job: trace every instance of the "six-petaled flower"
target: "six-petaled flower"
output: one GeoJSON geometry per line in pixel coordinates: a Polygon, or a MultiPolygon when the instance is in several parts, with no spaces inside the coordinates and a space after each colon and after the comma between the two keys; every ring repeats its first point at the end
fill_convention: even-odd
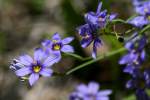
{"type": "Polygon", "coordinates": [[[84,17],[86,22],[86,24],[82,25],[77,28],[77,30],[79,34],[82,38],[81,42],[81,46],[84,48],[88,46],[93,42],[93,48],[92,57],[96,59],[97,53],[97,47],[100,47],[102,45],[102,41],[99,37],[98,33],[97,32],[102,29],[105,28],[108,21],[112,21],[116,16],[116,14],[107,15],[109,14],[107,14],[107,10],[101,11],[102,3],[103,2],[100,2],[97,9],[96,13],[91,11],[91,12],[86,13],[84,17]]]}
{"type": "Polygon", "coordinates": [[[45,52],[41,49],[39,48],[34,51],[34,56],[33,58],[29,55],[26,54],[21,56],[17,59],[17,62],[12,64],[11,67],[12,68],[13,68],[15,72],[18,77],[27,77],[29,80],[29,82],[31,86],[38,80],[40,76],[49,77],[51,77],[53,72],[53,69],[52,71],[51,67],[55,62],[56,57],[51,56],[47,57],[45,54],[45,52]]]}
{"type": "Polygon", "coordinates": [[[149,0],[145,1],[139,0],[133,0],[133,5],[134,3],[136,13],[139,14],[139,15],[132,19],[127,22],[137,27],[141,28],[145,25],[146,25],[150,24],[150,1],[149,0]]]}
{"type": "Polygon", "coordinates": [[[119,62],[119,64],[125,64],[127,65],[124,70],[124,72],[126,72],[132,74],[133,74],[134,71],[132,71],[136,68],[139,68],[145,59],[145,50],[144,50],[146,43],[147,45],[147,40],[145,36],[141,37],[138,38],[136,36],[135,39],[133,39],[130,41],[126,43],[125,47],[128,51],[128,53],[121,58],[119,62]]]}
{"type": "Polygon", "coordinates": [[[99,84],[95,82],[90,82],[88,85],[84,84],[79,84],[81,85],[77,86],[76,91],[71,94],[69,98],[69,100],[109,100],[108,94],[109,95],[113,92],[110,90],[103,90],[99,91],[99,84]]]}
{"type": "Polygon", "coordinates": [[[54,35],[53,33],[52,40],[44,40],[42,43],[43,47],[44,47],[46,52],[47,52],[48,55],[52,55],[57,57],[56,62],[60,61],[61,57],[61,51],[65,53],[73,53],[74,51],[73,47],[71,45],[67,45],[75,38],[71,37],[68,37],[62,40],[61,39],[60,35],[57,33],[55,33],[54,35]]]}

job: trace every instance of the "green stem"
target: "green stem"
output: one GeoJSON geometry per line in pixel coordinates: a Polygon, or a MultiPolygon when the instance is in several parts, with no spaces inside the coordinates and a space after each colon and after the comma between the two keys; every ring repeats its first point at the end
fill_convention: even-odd
{"type": "Polygon", "coordinates": [[[91,57],[85,57],[87,58],[82,57],[79,55],[71,53],[65,53],[62,55],[67,56],[71,56],[79,60],[84,61],[92,59],[91,57]]]}
{"type": "Polygon", "coordinates": [[[96,62],[103,59],[107,57],[109,57],[124,51],[127,50],[125,48],[121,48],[121,49],[116,50],[103,55],[98,57],[97,59],[93,59],[78,66],[66,72],[66,75],[68,75],[86,66],[96,62]]]}
{"type": "Polygon", "coordinates": [[[133,28],[128,30],[124,33],[127,34],[131,33],[131,32],[136,30],[136,28],[133,28]]]}
{"type": "Polygon", "coordinates": [[[121,19],[114,19],[113,21],[112,19],[112,23],[122,23],[127,24],[127,22],[121,19]]]}
{"type": "Polygon", "coordinates": [[[149,29],[150,29],[150,25],[148,25],[142,29],[139,33],[139,34],[143,34],[145,32],[149,29]]]}

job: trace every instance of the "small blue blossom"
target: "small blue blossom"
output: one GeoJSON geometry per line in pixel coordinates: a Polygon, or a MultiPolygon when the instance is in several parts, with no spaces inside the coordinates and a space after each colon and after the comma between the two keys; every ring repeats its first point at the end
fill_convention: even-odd
{"type": "Polygon", "coordinates": [[[150,13],[150,1],[148,0],[146,1],[139,1],[139,3],[136,7],[135,5],[136,14],[137,12],[140,16],[141,15],[149,17],[150,13]]]}
{"type": "Polygon", "coordinates": [[[83,25],[77,28],[79,35],[82,37],[81,44],[82,47],[85,48],[88,46],[93,42],[93,49],[92,56],[95,60],[96,59],[97,51],[97,47],[100,47],[102,45],[102,41],[101,40],[97,35],[97,34],[92,32],[96,31],[94,29],[95,27],[88,25],[90,24],[87,24],[83,25]]]}
{"type": "Polygon", "coordinates": [[[150,24],[150,1],[135,0],[133,0],[133,5],[135,6],[135,10],[138,15],[138,16],[128,21],[128,23],[129,23],[137,27],[141,28],[145,25],[146,25],[150,24]]]}
{"type": "Polygon", "coordinates": [[[60,35],[58,34],[60,33],[55,33],[54,35],[53,33],[52,40],[44,40],[42,43],[43,47],[45,48],[47,53],[51,55],[57,56],[56,62],[60,61],[61,57],[61,51],[65,53],[73,53],[74,51],[73,47],[71,45],[67,45],[72,41],[73,41],[74,38],[72,37],[68,37],[62,40],[61,39],[60,35]]]}
{"type": "Polygon", "coordinates": [[[30,55],[25,54],[21,56],[17,59],[14,60],[10,67],[12,69],[13,69],[18,77],[27,77],[28,81],[29,79],[29,84],[32,86],[39,78],[41,76],[47,77],[51,77],[53,72],[53,70],[49,67],[52,66],[55,62],[56,57],[48,57],[46,56],[44,51],[41,49],[39,48],[34,51],[34,55],[33,59],[30,55]]]}
{"type": "Polygon", "coordinates": [[[143,62],[145,59],[145,52],[144,48],[147,42],[147,40],[145,36],[144,36],[140,38],[136,38],[135,40],[133,39],[130,41],[126,43],[125,47],[128,51],[128,53],[121,58],[119,62],[119,64],[125,64],[127,65],[125,69],[124,68],[124,72],[128,72],[128,73],[132,74],[134,67],[140,67],[140,66],[143,62]]]}
{"type": "Polygon", "coordinates": [[[150,98],[147,93],[146,93],[144,89],[137,89],[136,92],[136,96],[137,100],[150,100],[150,98]]]}
{"type": "Polygon", "coordinates": [[[86,23],[87,23],[94,26],[95,27],[100,28],[104,28],[106,26],[106,22],[108,21],[112,21],[115,17],[116,19],[117,14],[115,14],[107,15],[107,10],[101,11],[102,3],[103,2],[100,2],[97,9],[96,13],[91,11],[91,12],[86,13],[84,17],[85,17],[85,19],[86,23]]]}
{"type": "Polygon", "coordinates": [[[150,99],[145,90],[146,88],[150,88],[150,82],[149,73],[147,73],[147,69],[145,73],[144,71],[144,75],[142,71],[141,73],[140,69],[138,75],[135,75],[135,77],[131,77],[133,78],[127,82],[126,87],[129,89],[135,89],[136,90],[135,94],[136,93],[137,100],[150,100],[150,99]]]}
{"type": "Polygon", "coordinates": [[[127,82],[126,87],[129,89],[134,89],[136,90],[135,94],[136,93],[137,100],[150,100],[150,99],[145,91],[146,88],[150,88],[150,70],[142,68],[142,64],[144,63],[146,56],[145,51],[144,49],[147,43],[147,39],[145,35],[141,36],[137,36],[136,34],[138,33],[135,33],[135,37],[133,38],[125,44],[125,47],[128,51],[128,53],[121,58],[119,62],[119,64],[126,64],[126,66],[123,71],[126,73],[129,73],[132,77],[132,79],[131,79],[127,82]]]}
{"type": "Polygon", "coordinates": [[[149,24],[150,22],[145,16],[138,16],[134,18],[127,23],[134,25],[136,27],[142,28],[143,26],[149,24]]]}
{"type": "Polygon", "coordinates": [[[76,91],[71,94],[69,100],[109,100],[108,94],[109,95],[113,92],[111,90],[107,90],[99,91],[99,84],[94,82],[90,82],[88,85],[82,84],[79,85],[76,89],[76,91]]]}
{"type": "Polygon", "coordinates": [[[91,12],[86,13],[84,17],[86,22],[86,24],[82,25],[77,28],[77,30],[80,36],[82,37],[81,44],[82,47],[85,48],[91,44],[93,41],[93,49],[92,56],[95,60],[96,59],[97,53],[97,47],[100,47],[102,44],[102,42],[97,33],[97,31],[106,27],[107,22],[112,21],[115,17],[116,19],[117,14],[113,14],[109,15],[107,14],[107,10],[101,11],[102,3],[103,2],[100,2],[97,9],[96,13],[91,11],[91,12]]]}

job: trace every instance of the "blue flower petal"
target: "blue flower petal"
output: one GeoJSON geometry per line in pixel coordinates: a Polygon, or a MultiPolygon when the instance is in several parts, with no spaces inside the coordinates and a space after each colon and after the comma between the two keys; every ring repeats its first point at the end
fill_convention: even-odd
{"type": "Polygon", "coordinates": [[[62,44],[67,44],[74,40],[74,37],[68,37],[62,40],[62,44]]]}
{"type": "Polygon", "coordinates": [[[109,17],[110,22],[111,21],[116,18],[117,14],[115,12],[113,15],[112,13],[109,17]]]}
{"type": "Polygon", "coordinates": [[[77,87],[77,91],[81,93],[82,94],[86,94],[88,89],[88,88],[85,84],[81,84],[77,87]]]}
{"type": "Polygon", "coordinates": [[[119,64],[125,64],[129,62],[129,54],[126,54],[128,55],[124,55],[119,61],[119,64]]]}
{"type": "Polygon", "coordinates": [[[128,65],[124,68],[123,72],[133,74],[134,66],[130,65],[128,65]]]}
{"type": "Polygon", "coordinates": [[[112,92],[112,90],[101,90],[103,91],[99,91],[98,94],[100,96],[107,96],[111,94],[112,92]]]}
{"type": "Polygon", "coordinates": [[[128,23],[140,28],[144,26],[145,25],[149,24],[150,22],[143,16],[138,16],[134,18],[128,22],[128,23]]]}
{"type": "Polygon", "coordinates": [[[38,49],[35,49],[34,54],[34,60],[36,61],[40,61],[46,57],[46,55],[44,51],[40,48],[36,48],[38,49]]]}
{"type": "Polygon", "coordinates": [[[32,72],[30,68],[31,67],[26,67],[22,68],[18,70],[15,72],[17,76],[21,77],[29,74],[32,72]]]}
{"type": "Polygon", "coordinates": [[[41,75],[46,77],[50,77],[52,75],[53,71],[52,69],[44,68],[40,71],[40,73],[41,75]]]}
{"type": "Polygon", "coordinates": [[[95,82],[90,82],[88,85],[88,90],[86,90],[90,93],[95,94],[98,92],[99,88],[99,84],[95,82]]]}
{"type": "Polygon", "coordinates": [[[92,56],[95,60],[97,56],[97,49],[94,45],[93,47],[92,56]]]}
{"type": "Polygon", "coordinates": [[[77,30],[79,34],[79,35],[84,36],[85,36],[87,32],[89,29],[89,25],[87,24],[83,25],[82,25],[78,27],[77,26],[77,30]]]}
{"type": "Polygon", "coordinates": [[[100,2],[97,9],[96,13],[100,13],[102,6],[102,2],[100,2]]]}
{"type": "Polygon", "coordinates": [[[81,44],[82,48],[87,48],[85,47],[89,46],[92,41],[92,39],[90,38],[88,39],[83,39],[81,40],[81,44]]]}
{"type": "Polygon", "coordinates": [[[61,39],[60,35],[58,34],[60,33],[54,33],[52,37],[53,41],[54,40],[60,41],[61,39]]]}
{"type": "Polygon", "coordinates": [[[148,95],[145,90],[146,89],[137,89],[136,92],[136,96],[138,99],[139,100],[150,100],[149,96],[148,95]]]}
{"type": "Polygon", "coordinates": [[[73,47],[69,45],[64,45],[61,49],[62,52],[66,52],[67,53],[68,52],[73,53],[74,51],[73,47]]]}
{"type": "Polygon", "coordinates": [[[34,85],[35,83],[39,78],[39,74],[35,73],[32,73],[29,78],[29,83],[32,87],[33,83],[34,85]]]}
{"type": "Polygon", "coordinates": [[[41,42],[42,46],[47,47],[49,44],[50,46],[51,40],[44,40],[43,42],[42,40],[42,44],[41,42]]]}
{"type": "Polygon", "coordinates": [[[19,57],[20,62],[26,66],[29,66],[33,61],[33,59],[28,55],[24,55],[19,57]]]}
{"type": "Polygon", "coordinates": [[[143,62],[145,59],[146,53],[145,55],[145,51],[144,49],[141,53],[141,58],[143,62]]]}
{"type": "Polygon", "coordinates": [[[85,18],[87,23],[90,24],[95,25],[99,24],[96,22],[98,21],[98,17],[90,13],[86,13],[88,14],[85,14],[85,18]]]}
{"type": "Polygon", "coordinates": [[[59,57],[55,56],[50,56],[44,61],[43,66],[48,67],[49,67],[58,62],[57,59],[59,57]]]}
{"type": "Polygon", "coordinates": [[[125,47],[128,51],[132,51],[134,48],[134,43],[132,42],[127,42],[125,46],[125,47]]]}
{"type": "Polygon", "coordinates": [[[105,96],[101,96],[99,97],[100,96],[96,97],[96,100],[110,100],[109,97],[105,96]]]}
{"type": "Polygon", "coordinates": [[[135,82],[133,80],[129,80],[126,84],[126,88],[130,89],[131,88],[135,88],[135,82]]]}

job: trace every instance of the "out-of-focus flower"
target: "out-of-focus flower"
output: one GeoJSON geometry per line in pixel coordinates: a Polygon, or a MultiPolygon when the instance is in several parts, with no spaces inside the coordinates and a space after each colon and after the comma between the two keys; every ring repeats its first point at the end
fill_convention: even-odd
{"type": "Polygon", "coordinates": [[[130,20],[129,20],[128,24],[129,23],[135,26],[140,28],[144,26],[145,25],[146,25],[150,24],[150,1],[149,0],[145,1],[139,0],[133,0],[133,4],[135,8],[136,13],[140,15],[130,20]]]}
{"type": "MultiPolygon", "coordinates": [[[[133,77],[127,82],[126,87],[129,89],[135,89],[136,93],[137,100],[150,100],[150,99],[145,90],[146,88],[150,88],[150,72],[149,74],[150,70],[148,69],[142,68],[142,64],[144,63],[146,56],[145,51],[144,49],[147,43],[147,39],[145,35],[141,36],[136,36],[130,40],[130,41],[126,43],[125,47],[128,51],[128,53],[121,58],[119,62],[119,64],[126,64],[126,66],[124,70],[122,70],[126,73],[128,73],[133,77]]],[[[135,34],[137,34],[136,32],[135,34]]]]}
{"type": "Polygon", "coordinates": [[[39,48],[34,51],[34,56],[33,58],[29,55],[26,54],[21,56],[16,60],[14,60],[16,61],[12,63],[10,68],[13,69],[18,77],[25,77],[29,80],[29,84],[32,86],[39,78],[41,76],[47,77],[51,77],[53,72],[53,70],[49,67],[52,66],[55,62],[56,57],[51,56],[47,57],[43,51],[43,50],[39,48]]]}
{"type": "Polygon", "coordinates": [[[132,71],[136,68],[139,68],[141,64],[142,64],[145,59],[145,52],[144,48],[147,42],[147,40],[145,36],[141,37],[140,39],[134,40],[134,39],[126,43],[125,47],[128,51],[128,53],[121,58],[119,62],[119,64],[125,64],[127,65],[124,70],[124,72],[126,72],[132,74],[133,74],[134,71],[132,71]]]}
{"type": "Polygon", "coordinates": [[[141,28],[145,25],[149,24],[150,22],[147,18],[144,17],[146,16],[138,16],[134,18],[127,23],[129,23],[137,27],[141,28]]]}
{"type": "Polygon", "coordinates": [[[77,28],[78,31],[81,37],[82,37],[81,44],[82,47],[85,48],[91,44],[93,41],[93,48],[92,57],[95,58],[96,58],[97,53],[96,55],[97,51],[97,47],[100,47],[102,45],[102,41],[101,40],[97,35],[96,33],[93,33],[94,27],[93,27],[88,24],[84,24],[86,25],[83,25],[77,28]]]}
{"type": "Polygon", "coordinates": [[[74,51],[73,47],[71,45],[67,45],[75,38],[71,37],[68,37],[62,40],[59,34],[57,33],[56,33],[52,36],[52,40],[44,40],[42,43],[43,47],[45,48],[47,53],[51,55],[53,55],[57,57],[56,62],[60,61],[61,57],[61,51],[67,53],[73,53],[74,51]]]}
{"type": "Polygon", "coordinates": [[[94,82],[90,82],[88,85],[82,84],[77,87],[75,92],[73,92],[70,96],[69,100],[109,100],[108,94],[109,95],[113,92],[111,90],[107,90],[99,91],[99,84],[94,82]]]}
{"type": "Polygon", "coordinates": [[[132,76],[132,79],[127,82],[126,87],[129,89],[135,89],[136,90],[135,94],[136,93],[137,100],[150,100],[150,99],[145,90],[146,88],[150,88],[150,80],[149,76],[150,78],[149,74],[150,76],[149,69],[146,69],[143,74],[143,72],[140,72],[140,70],[137,72],[139,72],[136,76],[135,74],[133,78],[132,76]]]}
{"type": "Polygon", "coordinates": [[[77,28],[77,30],[80,36],[82,37],[81,44],[82,47],[85,48],[91,44],[93,41],[93,49],[92,56],[95,60],[96,59],[97,53],[97,47],[100,47],[102,44],[102,42],[100,38],[99,37],[98,32],[97,34],[98,30],[99,30],[103,28],[105,28],[105,27],[107,23],[107,22],[112,21],[115,17],[116,19],[117,14],[113,14],[109,15],[107,14],[107,10],[101,11],[102,3],[101,1],[99,4],[96,12],[92,12],[92,11],[85,14],[84,19],[85,17],[86,24],[82,25],[77,28]]]}
{"type": "Polygon", "coordinates": [[[116,19],[117,14],[113,14],[109,15],[107,14],[107,10],[101,11],[102,3],[103,2],[100,2],[97,9],[96,13],[91,11],[91,12],[86,13],[85,15],[85,19],[86,23],[93,25],[94,25],[94,27],[100,28],[104,28],[106,25],[107,21],[112,21],[115,17],[116,19]]]}

